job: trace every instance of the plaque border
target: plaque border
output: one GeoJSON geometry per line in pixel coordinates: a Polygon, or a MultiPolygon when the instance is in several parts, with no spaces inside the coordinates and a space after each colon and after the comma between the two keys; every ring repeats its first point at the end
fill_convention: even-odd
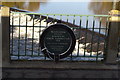
{"type": "Polygon", "coordinates": [[[76,38],[73,31],[71,30],[69,26],[66,25],[61,23],[57,23],[57,24],[52,25],[45,29],[41,35],[40,38],[41,51],[43,52],[45,56],[49,58],[54,59],[54,55],[49,52],[44,45],[45,45],[44,42],[45,35],[46,35],[48,30],[50,30],[50,28],[55,28],[53,27],[58,28],[56,27],[61,28],[62,28],[66,30],[70,35],[72,39],[70,46],[71,45],[67,50],[67,53],[65,50],[64,54],[61,53],[59,58],[61,59],[66,57],[70,55],[70,53],[71,55],[75,47],[76,42],[76,38]],[[69,49],[69,50],[68,51],[68,49],[69,49]]]}

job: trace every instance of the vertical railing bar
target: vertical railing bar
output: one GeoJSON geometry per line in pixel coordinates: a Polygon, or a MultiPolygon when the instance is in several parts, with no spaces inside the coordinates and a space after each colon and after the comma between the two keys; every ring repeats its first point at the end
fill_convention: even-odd
{"type": "MultiPolygon", "coordinates": [[[[100,37],[98,37],[97,46],[97,52],[96,59],[96,63],[98,60],[98,54],[100,42],[100,37]]],[[[99,30],[98,34],[99,33],[100,35],[101,31],[101,23],[102,17],[100,17],[99,30]]]]}
{"type": "Polygon", "coordinates": [[[93,24],[92,35],[91,44],[91,48],[90,52],[91,50],[90,56],[91,58],[93,49],[93,43],[94,33],[95,21],[95,15],[93,18],[93,24]]]}
{"type": "Polygon", "coordinates": [[[20,59],[20,24],[21,20],[20,22],[21,18],[21,14],[19,12],[19,34],[18,38],[19,36],[18,41],[18,59],[20,59]]]}
{"type": "Polygon", "coordinates": [[[26,55],[27,52],[27,14],[26,16],[26,27],[25,38],[25,57],[27,54],[26,55]]]}
{"type": "MultiPolygon", "coordinates": [[[[47,23],[48,18],[48,14],[45,16],[47,16],[46,19],[46,29],[48,26],[48,21],[47,23]]],[[[45,54],[44,56],[44,60],[48,59],[47,58],[45,54]]]]}
{"type": "Polygon", "coordinates": [[[108,28],[109,24],[109,17],[107,17],[106,26],[105,32],[105,36],[107,36],[108,30],[109,26],[108,28]]]}
{"type": "MultiPolygon", "coordinates": [[[[73,25],[75,25],[75,18],[76,16],[74,14],[73,18],[74,16],[73,21],[73,25]]],[[[70,58],[72,62],[72,57],[73,57],[71,52],[70,58]]],[[[73,30],[74,32],[74,28],[73,26],[73,30]]]]}
{"type": "Polygon", "coordinates": [[[52,23],[55,24],[56,17],[55,13],[53,16],[53,19],[52,23]]]}
{"type": "Polygon", "coordinates": [[[69,15],[67,15],[67,22],[66,20],[67,24],[69,20],[69,15]]]}
{"type": "Polygon", "coordinates": [[[47,23],[48,17],[48,13],[46,16],[46,27],[48,27],[48,21],[47,23]]]}
{"type": "Polygon", "coordinates": [[[104,47],[104,53],[103,58],[105,58],[105,54],[107,50],[106,51],[107,39],[109,27],[109,17],[107,17],[106,26],[105,32],[105,36],[104,47]]]}
{"type": "Polygon", "coordinates": [[[82,16],[80,16],[79,28],[79,32],[78,35],[79,33],[78,45],[77,57],[78,57],[80,52],[79,51],[80,46],[79,46],[81,38],[81,28],[82,16]]]}
{"type": "Polygon", "coordinates": [[[40,53],[41,44],[40,46],[40,41],[41,29],[41,24],[42,18],[41,20],[42,16],[40,14],[40,20],[39,31],[39,43],[38,52],[38,56],[40,56],[41,52],[40,53]]]}
{"type": "Polygon", "coordinates": [[[35,55],[33,54],[34,52],[34,19],[35,15],[33,15],[33,24],[32,35],[32,55],[31,56],[35,55]]]}
{"type": "MultiPolygon", "coordinates": [[[[75,25],[75,16],[76,18],[75,14],[73,17],[73,21],[72,24],[75,25]]],[[[72,29],[74,32],[74,27],[72,29]]]]}
{"type": "Polygon", "coordinates": [[[75,14],[73,20],[73,25],[75,25],[75,16],[76,18],[75,14]]]}
{"type": "Polygon", "coordinates": [[[70,61],[74,60],[71,58],[73,57],[71,52],[70,57],[70,61]]]}
{"type": "Polygon", "coordinates": [[[85,38],[85,43],[84,54],[84,58],[85,56],[86,50],[87,44],[86,46],[87,39],[87,35],[88,23],[88,16],[86,16],[87,18],[86,23],[86,27],[85,38]]]}
{"type": "Polygon", "coordinates": [[[60,15],[60,21],[62,21],[62,15],[60,15]]]}

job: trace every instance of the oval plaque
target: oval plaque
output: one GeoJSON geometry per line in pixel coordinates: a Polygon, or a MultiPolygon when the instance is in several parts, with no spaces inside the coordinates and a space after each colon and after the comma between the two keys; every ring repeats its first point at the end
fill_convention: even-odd
{"type": "Polygon", "coordinates": [[[53,59],[55,55],[59,55],[60,60],[61,59],[66,57],[73,52],[75,46],[75,42],[76,42],[75,36],[72,30],[67,26],[63,24],[54,24],[56,25],[52,25],[45,29],[42,34],[40,38],[41,48],[42,52],[48,57],[53,59]]]}

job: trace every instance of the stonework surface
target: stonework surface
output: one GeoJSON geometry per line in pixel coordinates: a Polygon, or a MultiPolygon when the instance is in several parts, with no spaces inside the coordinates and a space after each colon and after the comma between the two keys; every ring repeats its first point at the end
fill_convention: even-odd
{"type": "Polygon", "coordinates": [[[63,70],[65,69],[60,70],[62,69],[3,69],[3,78],[118,78],[118,70],[88,70],[90,69],[86,70],[88,69],[84,70],[79,69],[73,70],[69,69],[63,70]]]}

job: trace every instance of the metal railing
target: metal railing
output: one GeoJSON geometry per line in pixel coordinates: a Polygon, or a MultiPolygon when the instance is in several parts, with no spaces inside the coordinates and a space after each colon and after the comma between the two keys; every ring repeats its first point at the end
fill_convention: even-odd
{"type": "Polygon", "coordinates": [[[73,31],[76,37],[76,45],[74,50],[72,54],[65,58],[60,61],[101,61],[103,60],[105,56],[104,55],[107,49],[106,46],[106,42],[108,34],[109,26],[109,22],[108,18],[111,16],[107,15],[82,15],[64,14],[44,14],[34,13],[16,12],[11,12],[10,15],[10,48],[11,60],[51,60],[45,56],[44,55],[41,51],[40,46],[40,35],[42,34],[43,30],[50,26],[51,25],[59,23],[62,23],[68,25],[73,31]]]}

